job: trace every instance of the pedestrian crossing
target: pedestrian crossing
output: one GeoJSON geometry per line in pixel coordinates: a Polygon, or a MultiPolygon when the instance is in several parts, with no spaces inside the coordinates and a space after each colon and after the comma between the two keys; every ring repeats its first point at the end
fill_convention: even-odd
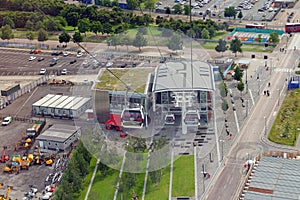
{"type": "Polygon", "coordinates": [[[294,71],[293,69],[287,68],[274,68],[274,72],[279,72],[286,73],[290,73],[294,71]]]}

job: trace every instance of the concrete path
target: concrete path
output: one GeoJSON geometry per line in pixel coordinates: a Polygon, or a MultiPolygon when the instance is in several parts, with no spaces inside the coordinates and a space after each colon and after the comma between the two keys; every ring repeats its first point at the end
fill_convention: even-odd
{"type": "MultiPolygon", "coordinates": [[[[174,147],[172,147],[171,159],[170,168],[170,176],[169,191],[169,200],[172,200],[172,186],[173,174],[174,154],[174,147]]],[[[172,146],[174,143],[174,139],[172,142],[172,146]]]]}
{"type": "Polygon", "coordinates": [[[91,180],[89,184],[89,185],[86,195],[85,194],[85,199],[83,200],[88,200],[88,198],[92,185],[97,171],[99,163],[100,163],[100,159],[98,159],[95,167],[93,173],[91,180]]]}
{"type": "Polygon", "coordinates": [[[120,183],[122,174],[123,172],[123,170],[126,158],[126,152],[124,152],[124,156],[122,162],[119,175],[118,177],[118,181],[116,187],[116,189],[114,195],[114,200],[117,200],[117,196],[120,183]]]}

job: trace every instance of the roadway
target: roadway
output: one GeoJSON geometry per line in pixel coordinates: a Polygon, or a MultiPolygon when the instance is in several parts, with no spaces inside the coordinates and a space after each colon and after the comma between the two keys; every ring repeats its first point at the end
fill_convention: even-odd
{"type": "Polygon", "coordinates": [[[237,190],[245,174],[243,168],[243,164],[249,157],[251,155],[255,156],[257,153],[274,149],[272,146],[268,146],[262,142],[262,137],[264,137],[271,127],[273,121],[279,108],[278,103],[278,99],[284,99],[280,95],[286,94],[285,93],[287,83],[286,79],[290,75],[287,73],[282,73],[282,70],[275,70],[280,67],[281,68],[290,69],[295,67],[295,64],[299,56],[298,52],[293,50],[294,48],[295,42],[299,41],[300,35],[295,35],[290,39],[290,43],[288,47],[287,53],[280,53],[275,51],[273,54],[274,59],[279,59],[276,66],[273,67],[273,71],[270,79],[271,85],[270,87],[266,86],[264,90],[269,89],[271,94],[270,98],[262,94],[256,104],[256,106],[246,122],[242,128],[239,136],[234,143],[230,151],[224,160],[216,175],[212,181],[209,190],[203,198],[210,200],[236,199],[237,190]]]}

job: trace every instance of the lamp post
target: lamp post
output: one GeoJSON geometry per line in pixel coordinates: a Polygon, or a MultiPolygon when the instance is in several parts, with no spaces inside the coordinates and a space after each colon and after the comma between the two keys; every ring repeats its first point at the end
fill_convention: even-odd
{"type": "Polygon", "coordinates": [[[280,102],[280,89],[277,89],[278,93],[278,102],[277,106],[279,106],[280,102]]]}
{"type": "Polygon", "coordinates": [[[221,148],[221,161],[223,161],[223,148],[224,140],[218,140],[222,143],[221,148]]]}

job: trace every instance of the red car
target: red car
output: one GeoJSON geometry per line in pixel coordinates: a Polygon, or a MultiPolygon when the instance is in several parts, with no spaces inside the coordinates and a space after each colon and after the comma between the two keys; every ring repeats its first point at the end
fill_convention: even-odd
{"type": "Polygon", "coordinates": [[[38,54],[41,53],[41,50],[34,50],[34,54],[38,54]]]}

